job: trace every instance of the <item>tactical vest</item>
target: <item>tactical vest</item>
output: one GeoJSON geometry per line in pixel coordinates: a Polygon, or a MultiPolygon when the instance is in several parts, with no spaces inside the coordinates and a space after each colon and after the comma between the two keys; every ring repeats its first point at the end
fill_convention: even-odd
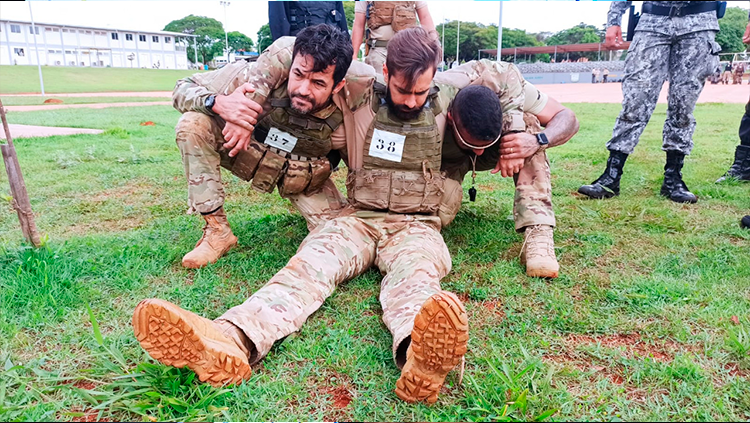
{"type": "Polygon", "coordinates": [[[307,27],[319,24],[329,24],[337,27],[339,21],[345,18],[336,14],[336,2],[326,1],[295,1],[293,2],[288,2],[289,12],[288,16],[290,27],[290,35],[296,36],[298,32],[307,27]]]}
{"type": "Polygon", "coordinates": [[[417,26],[416,1],[368,1],[367,24],[368,28],[373,30],[385,25],[391,25],[394,32],[417,26]]]}
{"type": "Polygon", "coordinates": [[[252,182],[252,187],[257,191],[271,193],[278,184],[280,194],[284,196],[304,193],[308,195],[318,191],[331,174],[331,165],[326,156],[332,149],[331,134],[343,123],[343,114],[338,108],[326,119],[296,113],[291,109],[286,84],[271,94],[268,101],[272,109],[257,123],[247,150],[240,153],[222,164],[241,179],[252,182]]]}
{"type": "Polygon", "coordinates": [[[356,170],[350,170],[346,184],[350,202],[360,210],[388,211],[405,214],[437,214],[444,191],[445,175],[440,172],[442,144],[435,118],[441,111],[440,104],[437,100],[438,87],[432,87],[426,104],[417,118],[408,122],[401,121],[390,114],[385,103],[385,87],[376,83],[373,106],[376,116],[368,131],[364,147],[363,168],[356,170]]]}

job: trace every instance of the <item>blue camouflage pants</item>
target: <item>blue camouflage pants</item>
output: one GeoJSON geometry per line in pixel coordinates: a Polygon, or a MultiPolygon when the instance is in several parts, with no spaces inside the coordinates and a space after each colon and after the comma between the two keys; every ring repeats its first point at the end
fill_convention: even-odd
{"type": "Polygon", "coordinates": [[[628,51],[625,68],[625,74],[622,85],[623,95],[622,109],[616,122],[611,140],[607,144],[607,149],[632,154],[636,145],[655,108],[663,83],[669,77],[668,107],[666,120],[663,130],[663,151],[679,151],[686,155],[691,152],[693,145],[692,137],[695,129],[694,109],[707,77],[715,71],[718,65],[718,53],[721,49],[715,41],[715,31],[702,31],[679,35],[669,35],[648,31],[637,31],[628,51]]]}

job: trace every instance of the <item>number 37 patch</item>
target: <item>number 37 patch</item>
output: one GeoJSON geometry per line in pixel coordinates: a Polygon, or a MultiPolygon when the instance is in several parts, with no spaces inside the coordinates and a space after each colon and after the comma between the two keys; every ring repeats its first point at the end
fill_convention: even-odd
{"type": "Polygon", "coordinates": [[[385,131],[374,129],[373,135],[368,153],[371,157],[375,157],[394,162],[401,162],[406,135],[402,135],[385,131]]]}

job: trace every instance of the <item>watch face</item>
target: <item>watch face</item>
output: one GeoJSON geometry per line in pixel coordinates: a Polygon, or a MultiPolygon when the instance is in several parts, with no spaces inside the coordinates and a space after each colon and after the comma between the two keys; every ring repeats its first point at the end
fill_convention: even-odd
{"type": "Polygon", "coordinates": [[[215,96],[214,95],[210,95],[212,96],[207,97],[205,103],[205,107],[210,110],[211,110],[214,105],[215,100],[215,96]]]}
{"type": "Polygon", "coordinates": [[[547,145],[549,142],[545,134],[541,133],[540,133],[536,135],[537,140],[540,145],[547,145]]]}

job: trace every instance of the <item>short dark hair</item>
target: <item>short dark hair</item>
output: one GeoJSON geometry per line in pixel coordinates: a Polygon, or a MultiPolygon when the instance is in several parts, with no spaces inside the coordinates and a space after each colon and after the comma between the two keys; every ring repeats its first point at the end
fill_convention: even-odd
{"type": "Polygon", "coordinates": [[[387,50],[386,65],[389,75],[400,75],[409,85],[405,88],[412,88],[419,76],[432,69],[433,76],[442,57],[442,51],[438,40],[421,27],[415,27],[399,31],[388,43],[387,50]]]}
{"type": "Polygon", "coordinates": [[[305,28],[297,34],[296,40],[294,46],[292,60],[299,54],[312,56],[314,62],[312,72],[322,72],[331,65],[335,65],[333,76],[334,84],[338,84],[345,76],[353,58],[353,49],[352,44],[347,35],[339,29],[327,24],[320,24],[305,28]]]}
{"type": "Polygon", "coordinates": [[[489,88],[478,85],[472,85],[460,90],[454,99],[450,108],[453,118],[459,121],[462,129],[473,138],[484,141],[493,141],[501,134],[502,128],[502,107],[496,93],[489,88]]]}

